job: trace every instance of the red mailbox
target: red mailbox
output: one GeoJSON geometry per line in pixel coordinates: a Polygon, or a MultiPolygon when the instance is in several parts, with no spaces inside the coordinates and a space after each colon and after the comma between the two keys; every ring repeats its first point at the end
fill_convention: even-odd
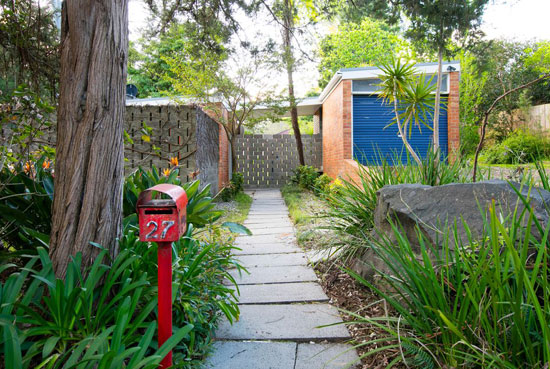
{"type": "Polygon", "coordinates": [[[140,241],[147,242],[171,242],[176,241],[185,233],[186,225],[186,213],[187,197],[185,191],[179,186],[167,184],[160,184],[143,191],[139,196],[137,204],[137,209],[139,217],[140,241]],[[152,199],[153,192],[168,195],[171,199],[152,199]]]}
{"type": "MultiPolygon", "coordinates": [[[[172,252],[171,243],[178,240],[184,233],[186,229],[186,217],[187,195],[181,187],[168,184],[159,184],[140,193],[137,204],[137,209],[139,220],[140,240],[146,242],[156,242],[158,246],[158,339],[159,347],[171,337],[172,333],[172,252]],[[168,195],[169,199],[153,199],[153,193],[168,195]]],[[[160,368],[168,368],[172,366],[172,352],[170,351],[160,364],[160,368]]]]}

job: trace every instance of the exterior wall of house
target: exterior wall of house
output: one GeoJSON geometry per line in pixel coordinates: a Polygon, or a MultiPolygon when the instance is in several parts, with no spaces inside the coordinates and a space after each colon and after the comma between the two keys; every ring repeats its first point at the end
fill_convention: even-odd
{"type": "Polygon", "coordinates": [[[227,138],[227,134],[221,124],[219,124],[219,138],[218,136],[219,144],[219,156],[218,175],[218,179],[219,191],[229,183],[230,173],[230,162],[231,160],[229,146],[229,142],[227,138]]]}
{"type": "Polygon", "coordinates": [[[459,151],[460,145],[460,138],[459,105],[459,72],[451,72],[449,75],[450,86],[448,100],[447,112],[448,118],[448,148],[449,160],[454,160],[459,151]]]}
{"type": "Polygon", "coordinates": [[[323,172],[334,178],[342,175],[345,171],[345,165],[344,160],[352,158],[352,152],[351,121],[352,117],[351,106],[351,80],[345,80],[340,82],[330,94],[325,101],[322,108],[323,165],[323,172]]]}
{"type": "MultiPolygon", "coordinates": [[[[357,166],[352,157],[353,150],[352,123],[352,101],[351,80],[342,80],[326,99],[322,108],[323,161],[323,172],[334,178],[340,177],[357,182],[357,166]]],[[[448,150],[450,161],[455,158],[460,146],[459,117],[459,72],[451,72],[449,78],[448,115],[448,150]]]]}

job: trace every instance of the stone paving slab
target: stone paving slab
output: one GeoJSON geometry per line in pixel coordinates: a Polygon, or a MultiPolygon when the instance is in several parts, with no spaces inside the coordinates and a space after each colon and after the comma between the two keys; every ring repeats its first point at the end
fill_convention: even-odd
{"type": "Polygon", "coordinates": [[[317,281],[317,277],[310,267],[299,265],[292,266],[288,266],[247,268],[249,274],[243,272],[240,276],[238,270],[234,269],[229,271],[239,285],[275,283],[287,283],[300,282],[317,281]]]}
{"type": "Polygon", "coordinates": [[[276,235],[282,233],[290,234],[294,234],[294,228],[290,226],[286,227],[279,227],[275,225],[271,226],[273,227],[262,228],[252,227],[248,227],[252,232],[253,235],[276,235]]]}
{"type": "Polygon", "coordinates": [[[257,228],[261,228],[270,227],[274,225],[278,225],[292,227],[293,225],[290,219],[288,218],[284,218],[280,217],[282,218],[270,218],[258,219],[254,221],[247,221],[243,222],[244,225],[248,227],[252,226],[256,226],[257,228]]]}
{"type": "Polygon", "coordinates": [[[342,322],[337,310],[329,304],[308,304],[298,305],[240,305],[240,320],[232,325],[225,319],[221,321],[216,334],[217,339],[251,340],[280,340],[303,341],[326,340],[341,340],[351,338],[344,324],[333,325],[328,327],[318,328],[319,326],[342,322]]]}
{"type": "Polygon", "coordinates": [[[262,223],[254,223],[256,224],[243,223],[246,227],[252,231],[259,231],[272,228],[287,228],[286,232],[284,233],[294,233],[294,228],[290,222],[291,221],[283,220],[282,219],[275,222],[268,223],[270,222],[262,223]]]}
{"type": "Polygon", "coordinates": [[[285,303],[312,302],[328,302],[328,298],[318,283],[307,282],[303,283],[266,284],[252,285],[245,285],[239,286],[240,295],[239,298],[239,304],[259,304],[274,303],[281,304],[285,303]]]}
{"type": "Polygon", "coordinates": [[[241,263],[241,264],[247,268],[257,267],[276,266],[306,265],[308,264],[308,259],[305,254],[300,252],[294,253],[277,253],[273,254],[253,255],[246,255],[238,256],[237,258],[241,263]]]}
{"type": "Polygon", "coordinates": [[[214,345],[215,354],[209,357],[206,362],[206,368],[213,369],[293,369],[296,356],[296,343],[292,342],[274,342],[240,341],[216,341],[214,345]]]}
{"type": "Polygon", "coordinates": [[[344,344],[317,344],[304,343],[298,345],[296,361],[294,369],[332,369],[357,368],[359,359],[354,348],[350,345],[344,344]]]}
{"type": "Polygon", "coordinates": [[[287,244],[283,243],[273,243],[271,244],[235,244],[236,247],[240,248],[240,250],[234,250],[233,254],[237,256],[240,255],[252,255],[269,254],[292,253],[299,253],[303,251],[296,246],[291,243],[287,244]]]}
{"type": "Polygon", "coordinates": [[[285,243],[289,243],[295,242],[295,237],[293,233],[287,232],[289,233],[284,233],[276,235],[265,235],[239,236],[235,241],[235,245],[254,244],[262,244],[285,243]]]}

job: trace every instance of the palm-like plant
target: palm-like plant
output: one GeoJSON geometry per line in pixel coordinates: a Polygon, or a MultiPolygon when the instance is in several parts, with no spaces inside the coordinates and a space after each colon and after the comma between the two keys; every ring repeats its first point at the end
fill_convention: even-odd
{"type": "Polygon", "coordinates": [[[433,93],[435,88],[431,83],[431,79],[426,79],[423,74],[418,75],[417,71],[412,63],[393,58],[390,62],[382,65],[381,68],[383,74],[379,76],[381,83],[379,83],[381,96],[386,104],[392,104],[395,116],[392,123],[387,126],[396,124],[401,138],[406,148],[419,167],[422,167],[422,160],[410,144],[407,136],[412,136],[412,128],[414,124],[420,128],[424,124],[428,129],[434,130],[426,123],[435,103],[433,93]]]}

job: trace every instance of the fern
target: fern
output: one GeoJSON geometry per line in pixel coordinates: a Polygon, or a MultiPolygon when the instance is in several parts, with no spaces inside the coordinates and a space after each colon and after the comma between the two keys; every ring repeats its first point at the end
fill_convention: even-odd
{"type": "Polygon", "coordinates": [[[406,358],[408,364],[414,367],[425,369],[435,369],[435,364],[432,357],[426,351],[419,347],[403,341],[402,345],[405,355],[410,357],[410,359],[406,358]]]}

